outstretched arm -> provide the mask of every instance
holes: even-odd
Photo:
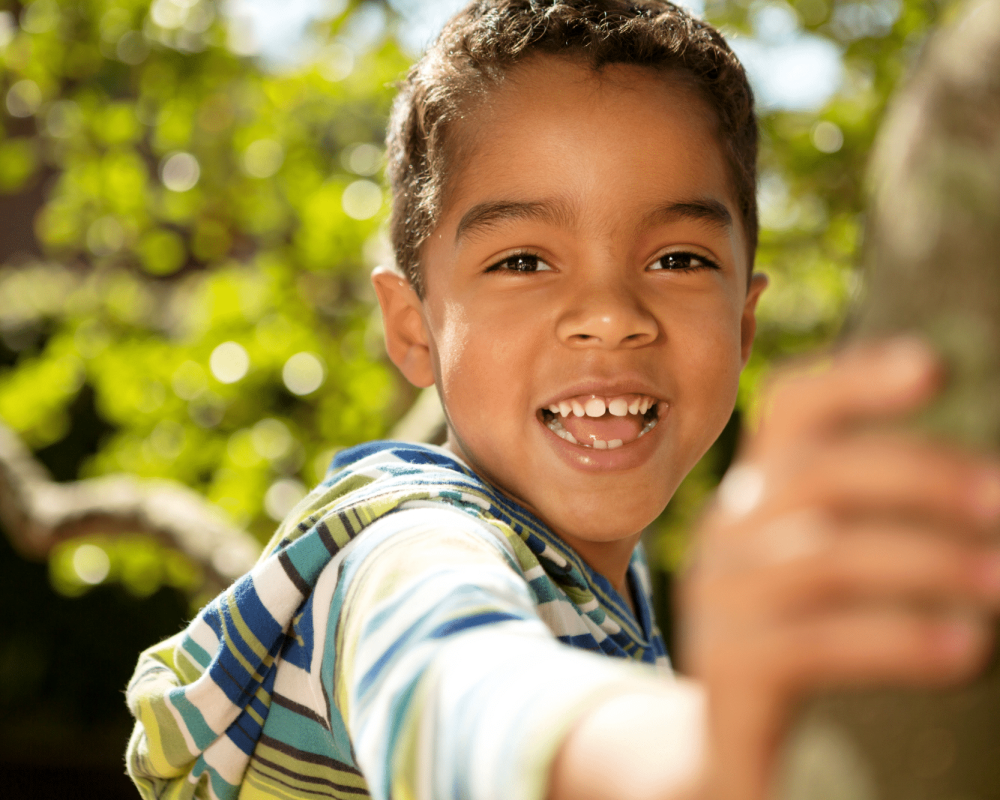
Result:
[[[888,683],[935,686],[966,679],[983,665],[990,645],[989,620],[1000,605],[1000,553],[994,535],[1000,520],[1000,464],[943,446],[871,427],[873,423],[902,415],[928,400],[940,379],[932,354],[914,341],[903,340],[857,349],[778,381],[762,425],[723,486],[698,535],[696,556],[687,581],[682,643],[687,670],[701,681],[707,695],[706,758],[697,787],[684,781],[697,767],[669,762],[674,736],[670,694],[615,698],[583,718],[565,742],[552,775],[550,800],[682,798],[687,790],[710,800],[759,800],[767,795],[779,745],[796,701],[807,691],[836,686]]]

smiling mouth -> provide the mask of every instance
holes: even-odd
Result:
[[[541,421],[555,434],[571,444],[594,449],[616,449],[637,440],[655,427],[659,419],[661,401],[649,396],[632,394],[609,397],[591,395],[568,398],[540,409]]]

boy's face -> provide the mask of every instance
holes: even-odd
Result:
[[[734,406],[739,373],[749,354],[755,328],[754,306],[765,281],[758,276],[749,286],[744,234],[708,106],[680,82],[638,67],[610,66],[601,75],[569,59],[541,56],[522,64],[454,132],[462,146],[439,224],[421,251],[426,290],[421,302],[404,281],[384,272],[375,279],[385,314],[389,353],[413,383],[438,386],[449,423],[448,445],[486,479],[533,511],[599,569],[605,551],[629,551],[639,531],[660,513],[682,479],[721,432]]]

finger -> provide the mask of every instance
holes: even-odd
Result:
[[[1000,548],[973,545],[943,533],[917,532],[907,526],[875,523],[857,526],[848,533],[826,538],[826,546],[818,545],[800,557],[775,565],[756,578],[767,597],[761,600],[777,614],[798,615],[823,607],[864,602],[895,602],[918,603],[932,606],[977,605],[986,610],[1000,608]]]
[[[924,343],[914,337],[900,337],[874,345],[857,346],[835,355],[832,359],[778,374],[766,395],[760,428],[763,440],[771,447],[782,447],[806,437],[829,432],[849,422],[876,417],[894,416],[917,407],[928,400],[940,384],[942,371],[938,359]]]
[[[954,521],[974,528],[993,529],[1000,518],[1000,464],[993,460],[975,457],[942,446],[899,436],[871,433],[828,444],[798,462],[787,462],[762,477],[756,503],[761,513],[781,514],[804,505],[850,514],[906,514],[930,519]]]
[[[910,685],[939,686],[970,678],[985,665],[992,645],[992,629],[984,618],[958,614],[947,617],[934,617],[890,608],[845,610],[789,626],[777,632],[771,643],[775,673],[783,678],[789,688],[803,690],[823,686],[868,685],[890,682]]]

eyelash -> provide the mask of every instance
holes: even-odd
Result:
[[[664,254],[649,267],[656,271],[692,272],[707,269],[716,270],[720,268],[716,262],[705,256],[690,252],[681,251]],[[506,272],[518,274],[528,274],[546,270],[538,270],[538,263],[545,263],[540,257],[533,253],[523,252],[509,255],[488,267],[485,272]],[[677,266],[663,266],[658,268],[654,266],[664,261],[683,262]],[[505,267],[519,262],[522,267]]]
[[[716,262],[705,256],[692,252],[680,251],[667,253],[659,257],[651,266],[655,271],[693,272],[705,269],[718,270],[720,267]],[[655,268],[655,265],[668,260],[681,261],[685,263],[681,266]],[[701,262],[694,265],[691,262]]]
[[[507,272],[517,274],[526,274],[538,272],[538,263],[546,263],[542,258],[535,254],[530,252],[512,253],[487,268],[485,272]],[[505,266],[513,262],[520,262],[526,266],[530,265],[532,268],[528,269],[522,268],[505,268]]]

